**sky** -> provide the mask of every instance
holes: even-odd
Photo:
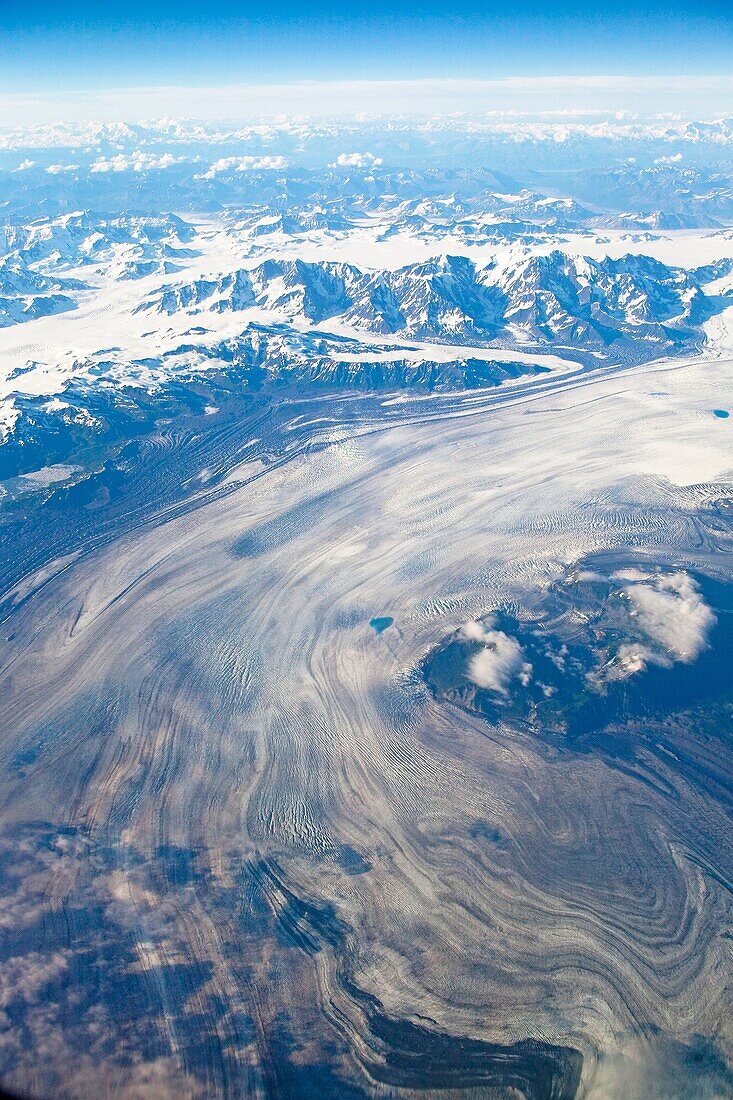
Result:
[[[78,96],[86,111],[90,93],[157,88],[295,87],[304,80],[321,86],[345,83],[441,81],[493,82],[510,78],[650,77],[662,82],[687,77],[733,76],[733,25],[727,0],[594,0],[508,0],[504,3],[470,0],[458,5],[443,0],[373,0],[353,7],[342,0],[176,0],[129,0],[112,4],[105,0],[34,0],[0,0],[0,92],[6,106],[36,94],[52,108],[56,96]],[[290,95],[297,109],[298,90]]]
[[[303,80],[451,78],[488,79],[519,75],[642,75],[716,74],[733,72],[733,20],[727,0],[609,0],[605,3],[583,0],[510,0],[500,3],[472,0],[457,5],[447,0],[373,0],[353,6],[341,0],[176,0],[117,0],[68,0],[64,2],[2,0],[0,15],[0,88],[4,92],[160,84],[288,83]]]

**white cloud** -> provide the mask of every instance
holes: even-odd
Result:
[[[675,154],[656,158],[654,162],[656,164],[673,164],[681,162],[683,158],[681,151]]]
[[[260,85],[234,85],[214,87],[169,86],[103,89],[42,94],[17,93],[0,96],[0,123],[12,128],[30,122],[47,125],[63,121],[127,122],[139,118],[235,119],[239,122],[281,115],[342,117],[360,114],[406,115],[450,114],[454,112],[529,111],[571,110],[629,112],[617,122],[630,125],[642,101],[649,113],[678,111],[686,117],[722,118],[733,113],[733,77],[726,75],[641,77],[605,76],[569,77],[524,77],[487,80],[444,79],[320,82]]]
[[[494,629],[495,620],[491,617],[483,624],[475,621],[466,623],[461,627],[460,634],[464,639],[482,643],[483,648],[473,655],[469,662],[468,671],[468,678],[478,686],[505,695],[512,680],[517,679],[525,686],[529,683],[532,673],[532,665],[524,660],[523,650],[518,641],[503,632]]]
[[[0,963],[0,1003],[5,1007],[19,1002],[31,1005],[37,1002],[42,991],[68,969],[67,953],[58,951],[51,954],[43,954],[36,952],[11,957]],[[3,1010],[0,1021],[4,1026],[8,1026],[8,1020]]]
[[[671,667],[672,661],[664,655],[659,653],[640,643],[633,642],[622,644],[615,655],[598,675],[594,674],[589,679],[606,683],[626,680],[637,673],[645,671],[650,663],[665,668]]]
[[[611,579],[629,581],[645,581],[653,579],[654,574],[647,571],[634,567],[615,571],[611,575]]]
[[[52,164],[46,168],[46,173],[53,175],[78,171],[80,166],[73,164]]]
[[[352,153],[340,153],[334,163],[329,167],[348,167],[367,168],[381,165],[383,160],[369,152],[354,152]]]
[[[466,640],[485,642],[488,634],[495,624],[495,620],[494,616],[489,616],[484,623],[477,621],[471,621],[467,622],[461,626],[459,632],[461,637]]]
[[[634,638],[620,645],[608,661],[589,673],[587,678],[589,685],[597,687],[608,683],[624,681],[652,666],[670,669],[675,662],[692,663],[706,646],[708,633],[717,620],[715,614],[705,602],[695,581],[685,572],[680,571],[666,575],[631,568],[611,573],[612,579],[628,582],[620,590],[629,602],[629,613],[635,628],[644,638]]]
[[[707,635],[716,621],[715,615],[705,602],[695,582],[684,571],[657,577],[652,582],[628,585],[624,590],[632,605],[631,613],[641,629],[651,641],[656,642],[677,661],[690,663],[696,659],[706,644]]]
[[[152,170],[166,169],[185,160],[185,157],[175,157],[171,154],[155,155],[138,150],[128,154],[117,154],[111,157],[100,157],[92,163],[90,170],[93,173],[104,173],[111,172],[118,173],[127,171],[140,172]]]
[[[34,167],[36,162],[30,159],[25,158],[14,171],[19,172],[25,171]]]
[[[201,179],[212,179],[221,174],[226,173],[265,170],[283,170],[289,165],[285,157],[277,155],[264,155],[262,156],[234,156],[220,159],[211,164],[207,171],[195,177]]]

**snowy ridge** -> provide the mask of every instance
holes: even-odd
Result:
[[[217,278],[167,286],[138,308],[171,315],[181,310],[242,311],[256,307],[280,314],[285,319],[319,323],[333,318],[381,334],[402,334],[416,338],[492,340],[505,330],[521,343],[560,343],[589,348],[606,347],[619,340],[672,347],[697,338],[711,308],[694,276],[645,256],[628,255],[599,262],[554,251],[548,255],[534,256],[499,268],[494,264],[479,267],[467,256],[447,256],[398,269],[369,272],[344,263],[269,260],[253,268],[237,270]]]

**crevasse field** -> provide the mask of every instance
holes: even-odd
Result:
[[[389,1098],[393,1100],[718,1100],[733,1096],[732,972],[733,646],[733,125],[729,119],[608,118],[494,117],[270,123],[240,127],[187,123],[38,127],[0,134],[2,254],[0,261],[0,1082],[31,1098]]]

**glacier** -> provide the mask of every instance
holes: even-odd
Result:
[[[0,1085],[21,1096],[77,1098],[272,1097],[528,1100],[682,1100],[733,1096],[730,972],[731,902],[733,509],[733,189],[731,120],[607,115],[259,120],[235,125],[186,121],[22,127],[0,132],[0,328],[0,989]]]

